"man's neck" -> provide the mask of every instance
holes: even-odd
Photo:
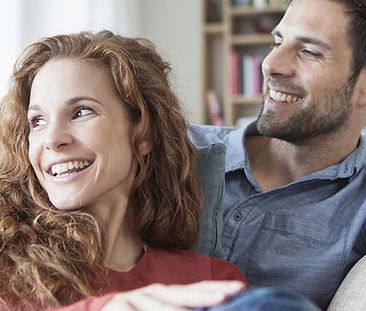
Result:
[[[251,165],[251,169],[254,177],[263,190],[266,191],[286,185],[312,173],[314,173],[332,165],[339,163],[356,149],[359,137],[359,134],[350,135],[342,134],[337,134],[317,136],[302,144],[294,144],[278,139],[260,136],[248,136],[246,142],[246,146]]]

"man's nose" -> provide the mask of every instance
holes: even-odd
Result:
[[[293,76],[296,70],[295,67],[296,55],[291,48],[284,45],[286,44],[282,44],[273,48],[271,52],[267,55],[263,61],[262,66],[262,71],[265,76],[278,76],[289,77]]]
[[[46,130],[46,134],[44,140],[44,148],[56,151],[65,146],[72,144],[73,140],[73,138],[69,125],[60,121],[55,121],[49,123]]]

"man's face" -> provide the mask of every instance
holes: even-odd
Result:
[[[262,66],[264,77],[264,101],[261,113],[258,119],[258,131],[263,135],[277,138],[294,143],[304,143],[308,139],[321,134],[333,132],[347,125],[352,109],[352,102],[353,86],[348,83],[351,67],[352,49],[346,33],[349,20],[343,5],[334,1],[322,0],[294,0],[282,20],[273,32],[275,42],[274,47],[264,61]]]

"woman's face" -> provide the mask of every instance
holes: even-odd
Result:
[[[123,196],[128,198],[136,172],[136,162],[132,153],[130,135],[132,124],[128,119],[122,102],[114,90],[112,80],[102,66],[91,62],[71,59],[50,60],[43,66],[37,74],[32,85],[28,114],[28,118],[30,126],[29,143],[29,156],[31,164],[39,181],[46,191],[52,203],[59,209],[70,209],[118,200]]]

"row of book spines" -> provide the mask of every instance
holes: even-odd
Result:
[[[231,74],[231,91],[232,95],[254,96],[258,96],[261,92],[262,80],[261,67],[263,56],[256,54],[243,54],[236,51],[231,52],[231,60],[230,68]]]

